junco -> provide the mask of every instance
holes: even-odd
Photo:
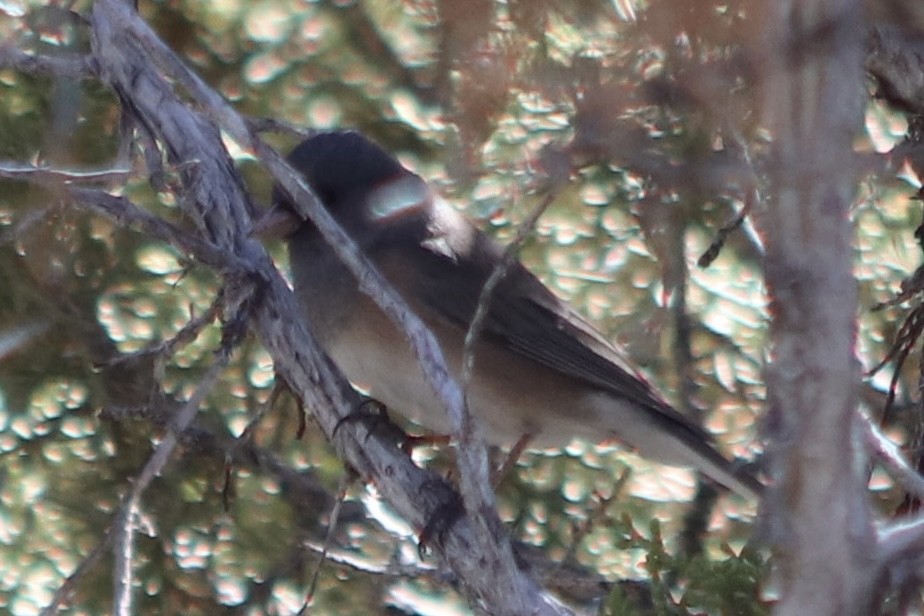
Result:
[[[509,446],[528,434],[535,447],[561,447],[576,437],[596,442],[614,438],[653,460],[671,465],[695,467],[719,483],[749,497],[758,495],[761,486],[752,476],[738,470],[711,445],[710,435],[660,398],[646,382],[624,364],[618,352],[598,331],[556,296],[520,263],[515,261],[494,291],[480,337],[474,346],[474,369],[467,393],[470,409],[480,420],[490,443]],[[296,146],[287,160],[303,174],[325,206],[436,336],[457,379],[461,372],[464,338],[486,281],[504,254],[501,247],[438,197],[421,178],[404,168],[393,156],[355,131],[318,133]],[[292,209],[288,198],[277,186],[273,207],[257,224],[258,234],[287,236],[294,287],[309,323],[327,353],[350,380],[389,408],[440,434],[449,432],[446,413],[427,383],[402,333],[359,288],[356,280],[310,222],[301,220]]]

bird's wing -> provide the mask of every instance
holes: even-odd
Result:
[[[617,350],[587,322],[516,261],[512,264],[492,295],[481,335],[483,340],[494,343],[580,381],[585,382],[626,400],[649,409],[668,423],[678,423],[703,438],[709,438],[707,433],[661,399],[641,377],[629,369]],[[405,295],[420,298],[420,308],[426,310],[425,320],[440,319],[467,330],[477,307],[483,286],[503,254],[501,247],[462,218],[450,214],[447,219],[432,226],[426,239],[418,244],[393,245],[382,251],[396,262],[413,263],[413,275],[402,275],[398,286],[413,285],[413,290]],[[395,271],[395,267],[383,263],[385,270]]]

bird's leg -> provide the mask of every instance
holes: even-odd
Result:
[[[369,422],[369,433],[367,437],[383,428],[387,428],[402,451],[410,456],[415,448],[426,446],[444,446],[450,443],[450,435],[409,435],[391,420],[386,406],[376,399],[369,397],[365,397],[356,410],[340,418],[333,429],[333,436],[345,423],[362,422]]]
[[[415,448],[427,446],[447,446],[451,441],[451,437],[448,435],[435,434],[431,435],[411,435],[405,434],[404,440],[401,447],[404,452],[410,456]]]

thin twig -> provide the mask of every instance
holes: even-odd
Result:
[[[902,368],[914,346],[924,333],[924,305],[918,305],[909,312],[896,334],[894,342],[881,362],[868,371],[867,376],[873,376],[887,364],[894,360],[895,366],[890,383],[887,398],[882,413],[882,420],[884,424],[894,401]]]
[[[30,74],[41,74],[76,78],[96,76],[98,72],[98,67],[93,56],[89,55],[77,55],[54,57],[46,55],[29,54],[18,49],[11,44],[0,45],[0,67],[8,67]]]
[[[211,391],[230,360],[233,350],[240,338],[234,331],[227,333],[213,363],[207,371],[192,394],[169,424],[169,428],[161,441],[140,472],[129,493],[123,501],[116,518],[110,526],[100,545],[105,546],[111,543],[116,533],[120,533],[116,558],[116,613],[129,613],[131,606],[131,598],[123,596],[131,592],[132,565],[130,561],[133,551],[131,543],[134,533],[133,527],[138,505],[143,494],[157,476],[161,474],[178,442],[181,435],[190,425],[207,394]],[[58,591],[51,605],[44,610],[42,614],[53,614],[76,582],[72,575]],[[229,320],[226,329],[235,327],[244,315],[238,314]],[[98,547],[91,555],[95,561],[99,558]],[[247,310],[248,302],[239,304],[239,310]],[[81,566],[77,569],[83,574],[90,568]],[[68,585],[67,591],[62,590]]]
[[[210,243],[197,236],[183,230],[135,205],[126,197],[113,195],[101,190],[74,187],[70,187],[68,191],[75,205],[103,216],[122,227],[132,228],[173,245],[184,253],[193,255],[201,262],[222,271],[247,271],[250,267],[232,253]]]
[[[68,169],[39,166],[11,161],[0,160],[0,178],[16,180],[22,180],[27,179],[36,181],[75,183],[82,182],[102,183],[127,179],[131,173],[131,169],[108,168],[104,169]]]
[[[924,551],[924,516],[920,516],[910,521],[906,521],[881,529],[878,535],[878,553],[877,564],[881,567],[889,567],[893,568],[901,564],[903,559],[913,559],[920,560]]]
[[[892,477],[896,479],[903,489],[920,499],[924,499],[924,478],[904,459],[897,446],[884,436],[868,417],[858,412],[858,419],[863,429],[867,448],[884,466]]]
[[[345,472],[341,478],[337,496],[335,503],[330,515],[323,546],[317,563],[314,569],[304,603],[298,613],[301,616],[308,613],[309,607],[313,601],[322,567],[327,558],[328,551],[333,540],[333,536],[337,526],[341,509],[346,497],[347,490],[352,480],[350,472]]]
[[[51,328],[51,322],[36,322],[21,324],[0,330],[0,361],[12,355],[22,348],[28,345]]]
[[[377,564],[349,552],[329,549],[325,544],[309,541],[304,541],[303,546],[319,555],[323,554],[327,560],[337,565],[350,568],[359,573],[393,578],[416,579],[431,579],[435,577],[443,578],[451,574],[441,569],[425,563],[403,564],[392,562],[385,564]],[[439,580],[445,582],[444,578]]]
[[[233,484],[233,467],[234,461],[238,456],[240,450],[244,447],[252,444],[254,431],[263,418],[274,408],[276,401],[285,387],[278,379],[267,400],[260,407],[258,411],[245,427],[239,437],[234,440],[234,444],[226,451],[224,463],[224,485],[222,489],[222,500],[225,511],[229,511]]]
[[[114,569],[113,582],[114,590],[113,613],[117,616],[130,616],[132,612],[133,598],[132,592],[133,578],[134,542],[139,500],[133,490],[114,523],[116,539],[114,550]]]
[[[93,568],[110,546],[114,538],[117,527],[116,523],[118,516],[105,531],[100,541],[82,560],[73,573],[67,577],[54,594],[50,603],[40,612],[40,616],[54,616],[70,595],[80,580]]]
[[[149,356],[156,356],[160,362],[173,356],[182,348],[191,343],[198,337],[202,330],[217,318],[221,309],[222,299],[219,294],[213,301],[206,311],[201,316],[195,316],[192,305],[190,308],[190,319],[173,337],[153,344],[136,352],[122,354],[110,361],[108,365],[133,361],[140,357]]]
[[[12,228],[6,230],[0,234],[0,246],[16,241],[24,235],[31,229],[47,219],[56,211],[56,207],[50,206],[49,207],[37,208],[28,212],[20,218]]]
[[[493,293],[514,262],[521,246],[533,231],[538,220],[555,198],[551,194],[546,196],[519,226],[513,239],[506,248],[501,260],[497,263],[484,285],[479,296],[475,313],[466,332],[463,349],[463,370],[461,380],[461,384],[467,404],[467,395],[473,372],[475,358],[474,345],[480,336],[484,325],[484,321],[489,312]]]
[[[247,117],[246,121],[252,132],[267,132],[278,133],[302,139],[308,138],[317,131],[310,129],[306,129],[302,126],[297,125],[280,119],[268,117]]]
[[[697,265],[702,268],[706,268],[717,258],[727,239],[732,233],[740,228],[745,227],[761,254],[763,253],[763,247],[758,236],[747,223],[752,213],[760,204],[762,199],[757,174],[755,170],[749,147],[740,132],[729,126],[725,129],[730,138],[728,142],[730,146],[734,146],[740,154],[745,164],[745,168],[749,170],[745,180],[743,205],[740,211],[718,230],[714,239],[697,261]]]

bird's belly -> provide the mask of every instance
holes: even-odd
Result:
[[[495,349],[489,345],[479,344],[476,351],[475,372],[466,391],[470,410],[478,417],[487,441],[492,444],[509,446],[528,433],[532,438],[532,445],[539,447],[562,447],[576,437],[598,441],[613,435],[600,433],[596,405],[590,403],[586,389],[538,364]],[[327,352],[350,381],[394,412],[409,418],[431,431],[442,434],[451,433],[447,411],[424,377],[421,369],[403,336],[382,314],[381,319],[362,319],[363,323],[343,330],[327,343]],[[459,332],[431,325],[431,329],[440,343],[449,369],[460,385],[462,354]]]

